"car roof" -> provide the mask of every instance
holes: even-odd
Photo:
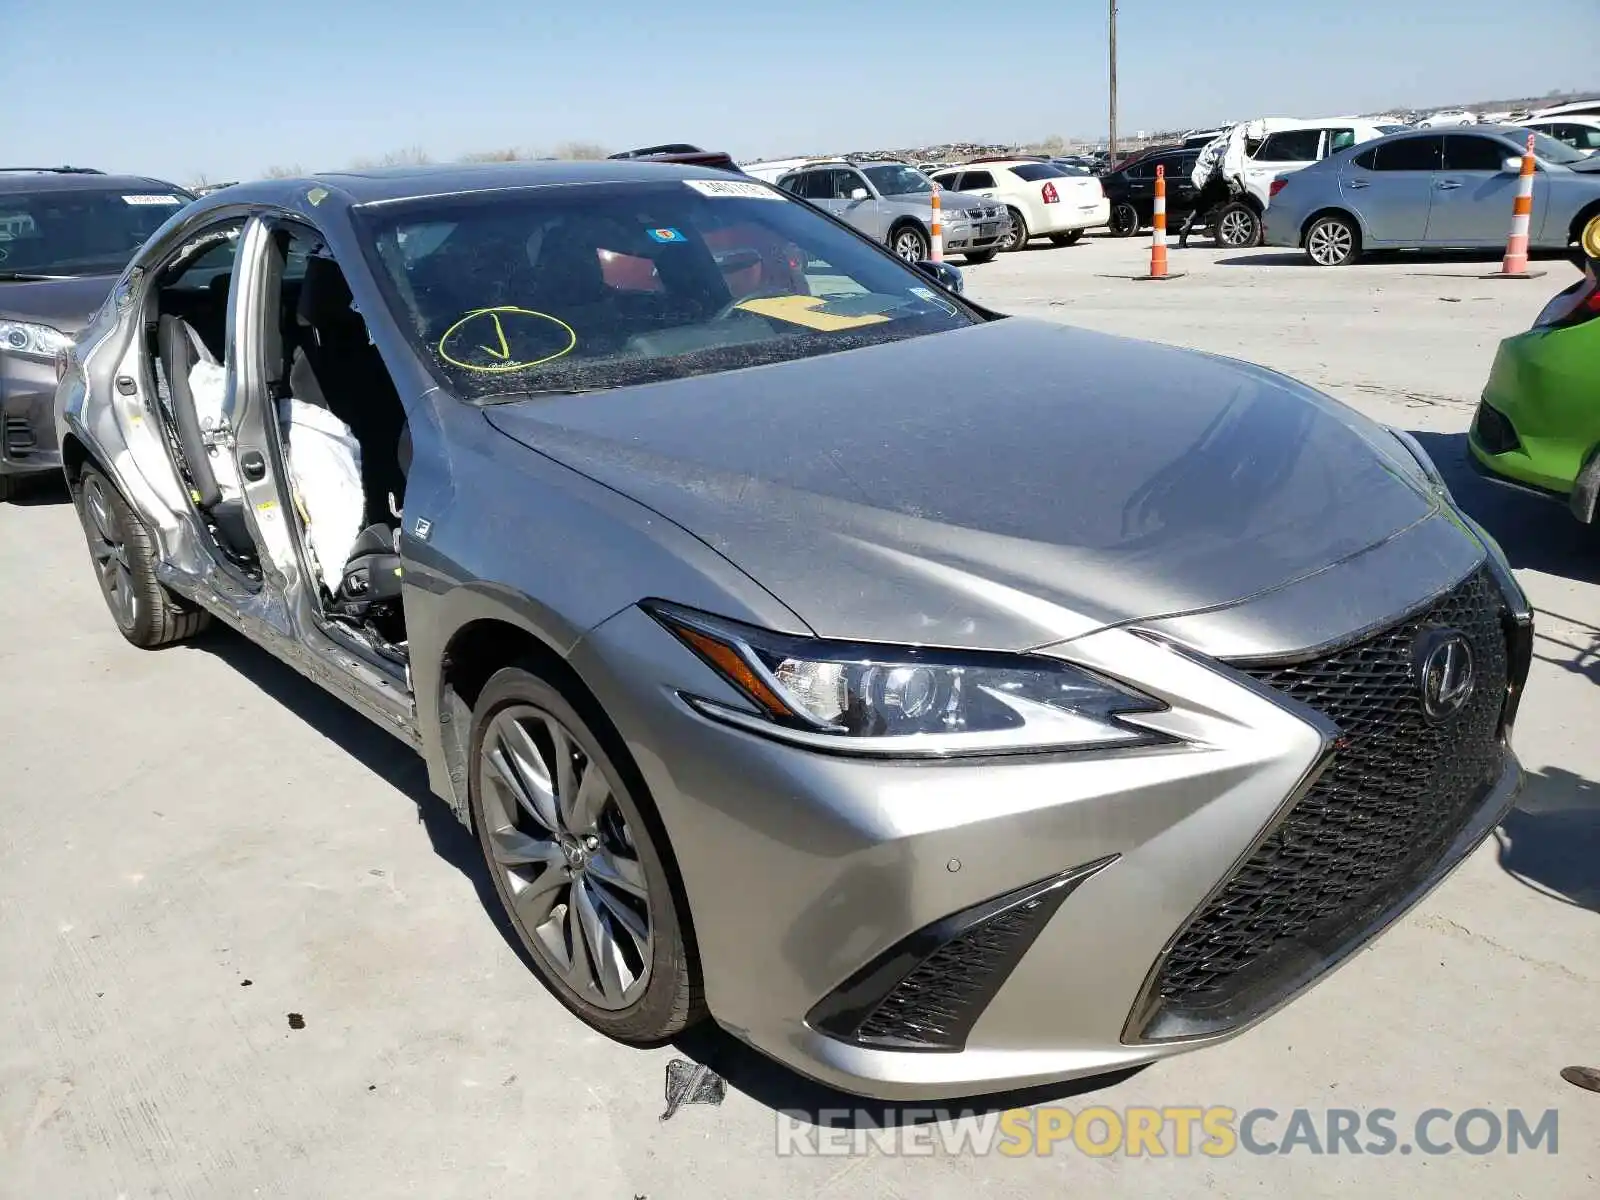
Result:
[[[1590,113],[1572,113],[1530,118],[1520,124],[1525,127],[1534,127],[1550,124],[1574,124],[1595,127],[1600,127],[1600,114]]]
[[[354,206],[460,194],[536,187],[655,182],[693,179],[732,182],[729,172],[714,168],[646,160],[606,160],[586,161],[546,160],[518,162],[424,165],[339,171],[241,184],[208,194],[200,201],[208,205],[246,202],[289,204],[310,189],[319,187],[334,193],[347,205]],[[743,179],[739,182],[760,184],[757,180]]]
[[[187,194],[186,190],[166,181],[144,176],[112,175],[79,170],[47,169],[2,169],[0,173],[0,195],[36,194],[46,192],[131,190],[144,191],[156,189]]]

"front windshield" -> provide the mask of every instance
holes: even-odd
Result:
[[[518,189],[357,208],[389,305],[420,356],[454,392],[473,402],[531,393],[588,391],[708,373],[829,353],[971,325],[979,318],[918,271],[773,188],[751,181],[695,180]]]
[[[917,170],[902,164],[884,164],[862,167],[862,171],[882,195],[909,195],[930,193],[932,189],[931,181]]]
[[[122,186],[113,188],[78,188],[0,195],[0,275],[44,276],[49,277],[119,273],[149,236],[188,201],[188,197],[174,190]]]
[[[1585,161],[1587,156],[1567,144],[1545,134],[1532,130],[1520,130],[1523,139],[1530,133],[1534,139],[1534,151],[1536,158],[1542,161],[1559,165],[1567,165]]]

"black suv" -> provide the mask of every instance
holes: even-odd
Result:
[[[57,353],[66,349],[103,303],[113,283],[133,255],[154,231],[193,199],[189,192],[164,181],[143,177],[109,175],[87,168],[0,168],[0,502],[9,497],[18,476],[60,470],[53,415]]]
[[[1115,236],[1133,236],[1152,224],[1157,166],[1165,167],[1168,227],[1172,231],[1193,207],[1197,193],[1190,178],[1200,153],[1200,147],[1172,147],[1142,154],[1118,164],[1117,168],[1101,176],[1102,187],[1111,206],[1110,231]]]

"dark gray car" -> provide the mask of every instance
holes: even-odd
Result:
[[[778,186],[825,209],[869,237],[890,247],[897,256],[911,263],[929,259],[932,237],[934,184],[925,174],[906,164],[893,162],[855,163],[840,160],[811,163],[778,179]],[[1004,206],[966,193],[944,190],[940,192],[943,252],[963,255],[968,263],[980,264],[993,260],[1010,235],[1010,220]]]
[[[115,278],[149,234],[192,197],[173,185],[145,177],[111,176],[83,168],[0,169],[0,501],[7,499],[18,477],[59,470],[52,404],[56,384],[55,359],[103,302]]]
[[[598,1031],[655,1044],[704,1015],[795,1070],[849,1090],[894,1098],[966,1094],[1110,1070],[1207,1045],[1246,1030],[1346,959],[1430,889],[1492,829],[1520,785],[1509,738],[1531,651],[1531,613],[1496,546],[1462,513],[1416,443],[1281,375],[1236,361],[997,314],[966,302],[870,240],[768,185],[705,169],[610,161],[416,169],[255,184],[208,195],[165,226],[138,256],[66,362],[57,408],[64,464],[109,611],[131,643],[159,647],[220,618],[366,714],[424,757],[432,788],[475,833],[508,923],[551,993]],[[356,441],[362,529],[332,561],[320,480],[301,452]],[[195,415],[214,356],[224,377],[218,418]]]

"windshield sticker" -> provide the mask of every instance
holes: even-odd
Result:
[[[183,202],[179,197],[169,194],[135,194],[121,196],[124,203],[135,206],[180,206]]]
[[[308,189],[307,196],[308,202],[313,206],[318,206],[328,196],[328,190],[319,186]]]
[[[888,322],[890,318],[882,314],[844,315],[820,311],[826,301],[820,297],[797,295],[774,297],[757,297],[742,302],[736,307],[742,310],[819,331],[832,332]]]
[[[952,315],[958,312],[957,306],[945,298],[939,296],[929,289],[918,286],[913,286],[907,290],[919,298]]]
[[[463,370],[489,374],[507,373],[528,370],[558,359],[571,352],[577,346],[577,334],[568,324],[549,314],[512,306],[500,306],[469,311],[448,328],[438,343],[437,351],[444,361]]]
[[[783,201],[783,194],[758,182],[731,180],[684,180],[685,186],[705,196],[713,198],[750,198]]]
[[[666,244],[671,243],[684,243],[688,240],[684,234],[676,228],[666,227],[647,229],[647,234],[653,241]]]

